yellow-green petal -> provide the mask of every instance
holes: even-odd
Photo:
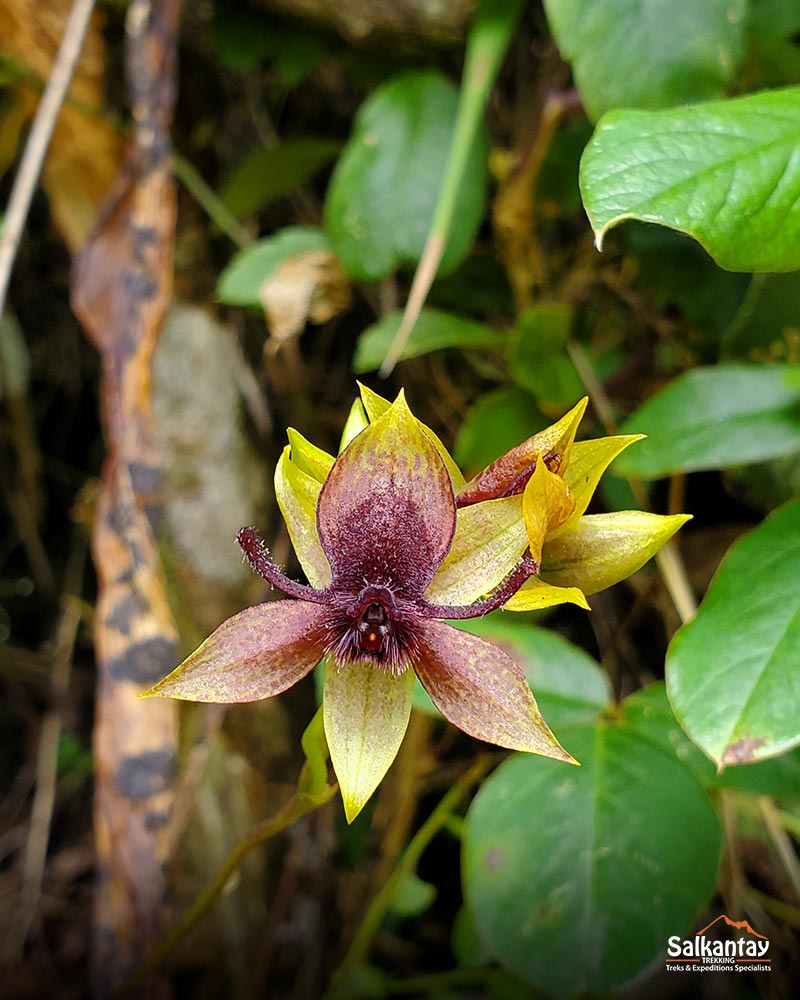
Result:
[[[574,508],[574,503],[568,487],[563,479],[549,470],[540,455],[535,469],[525,488],[523,495],[523,515],[532,557],[536,562],[541,562],[543,545],[549,532],[561,525],[568,519]]]
[[[411,710],[415,675],[411,669],[397,675],[365,663],[338,665],[329,659],[326,664],[323,704],[324,729],[334,768],[339,784],[348,823],[352,822],[372,795],[394,760],[406,730]]]
[[[295,466],[302,472],[309,475],[320,483],[324,482],[335,460],[332,456],[309,441],[300,433],[292,428],[287,428],[287,435],[291,448],[291,459]]]
[[[585,609],[590,610],[586,597],[579,588],[555,586],[546,582],[539,578],[532,578],[526,582],[504,606],[504,610],[518,612],[539,610],[565,603],[573,603]]]
[[[578,587],[587,594],[596,593],[626,578],[641,568],[691,516],[683,514],[659,515],[638,511],[624,511],[605,514],[585,515],[569,530],[546,542],[543,555],[541,574],[543,579],[558,586]]]
[[[321,487],[321,483],[297,467],[290,459],[290,447],[286,446],[275,469],[275,494],[297,557],[310,584],[317,589],[323,589],[331,583],[331,568],[320,542],[316,525],[316,506]]]
[[[553,533],[564,532],[568,525],[574,524],[585,513],[601,477],[614,459],[629,446],[646,436],[638,435],[615,436],[574,442],[566,472],[562,469],[560,473],[569,487],[575,502],[575,508],[568,520]]]
[[[558,455],[558,473],[563,475],[569,464],[574,438],[588,402],[588,396],[584,398],[558,421],[504,454],[476,476],[461,490],[456,489],[458,506],[467,506],[480,501],[504,496],[511,492],[522,492],[523,487],[538,456]]]
[[[353,402],[344,426],[340,440],[339,453],[341,453],[354,438],[370,424],[360,398],[356,398]]]
[[[419,425],[436,447],[450,476],[454,491],[458,492],[465,484],[465,479],[461,471],[439,437],[435,433],[434,431],[415,417]],[[358,383],[364,408],[370,422],[377,420],[391,405],[388,401],[362,384]]]
[[[526,549],[528,542],[522,514],[522,497],[518,495],[506,498],[481,502],[457,511],[456,531],[449,553],[432,580],[425,595],[430,603],[442,605],[468,605],[494,590],[511,572]]]

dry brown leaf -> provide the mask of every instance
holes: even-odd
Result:
[[[264,309],[271,338],[281,342],[294,338],[301,333],[307,321],[320,324],[328,321],[349,307],[351,298],[349,281],[337,259],[331,252],[323,250],[298,254],[284,261],[259,288],[259,298]]]
[[[94,13],[66,102],[59,115],[43,170],[42,182],[49,199],[55,222],[70,250],[75,253],[84,243],[119,171],[123,150],[123,139],[102,115],[105,56],[101,15]],[[49,76],[71,5],[70,0],[58,0],[45,4],[30,0],[0,0],[0,54],[31,80],[21,79],[12,86],[13,110],[6,114],[0,134],[0,172],[8,166],[16,151],[19,134],[25,122],[34,115],[45,83]]]

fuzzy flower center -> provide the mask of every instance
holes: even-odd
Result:
[[[326,628],[327,638],[326,653],[332,654],[340,664],[366,662],[396,674],[402,673],[409,665],[417,650],[416,623],[420,616],[417,608],[409,601],[397,595],[392,587],[384,584],[368,584],[357,594],[342,592],[331,595],[331,609]]]

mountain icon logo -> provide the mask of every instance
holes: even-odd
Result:
[[[721,921],[732,929],[746,931],[747,933],[763,940],[767,940],[766,936],[761,934],[754,930],[747,920],[734,921],[725,914],[721,914],[705,927],[697,932],[697,936],[703,935]]]
[[[728,972],[744,968],[758,973],[771,971],[770,943],[767,937],[753,928],[747,919],[733,920],[725,914],[721,914],[691,937],[671,936],[668,940],[666,970],[672,972]]]

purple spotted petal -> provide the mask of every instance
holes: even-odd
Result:
[[[449,721],[473,737],[510,749],[530,752],[570,762],[575,762],[561,747],[542,718],[522,670],[506,653],[486,640],[434,620],[421,623],[418,638],[420,653],[414,664],[415,672],[436,706]]]
[[[324,644],[323,621],[326,611],[321,605],[297,600],[270,602],[250,607],[228,619],[179,666],[146,693],[194,701],[216,703],[234,703],[256,701],[281,693],[303,678],[321,660]]]
[[[405,596],[421,596],[449,550],[455,528],[456,512],[450,478],[435,447],[411,414],[401,393],[390,409],[353,439],[334,464],[320,494],[317,509],[318,534],[333,573],[333,589],[360,590],[366,582],[390,585]]]

